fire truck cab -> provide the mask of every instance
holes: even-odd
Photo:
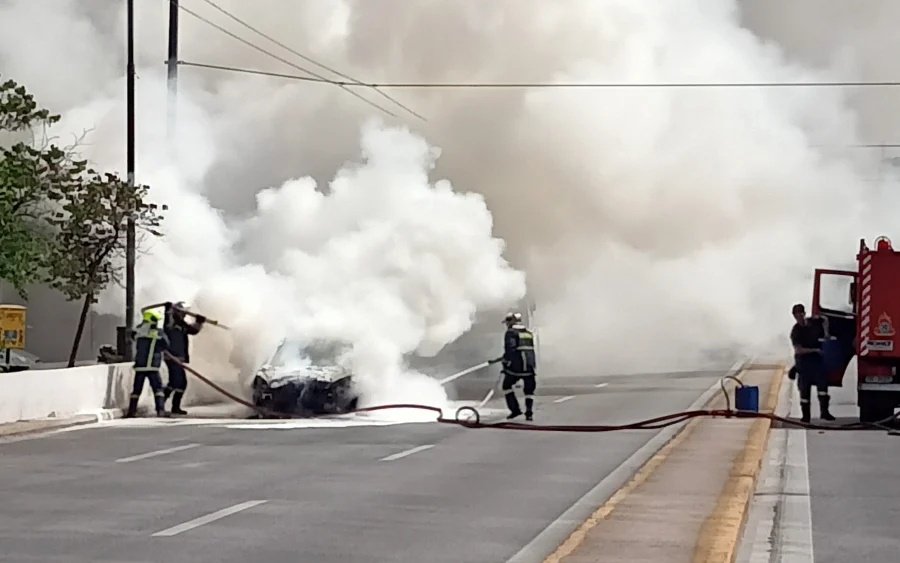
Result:
[[[891,417],[896,407],[900,406],[900,380],[896,371],[900,365],[900,344],[893,321],[900,318],[900,252],[894,250],[888,237],[879,237],[871,250],[862,238],[857,256],[857,267],[855,271],[846,270],[816,269],[813,290],[812,314],[827,319],[830,333],[823,346],[829,386],[842,387],[846,369],[852,358],[857,357],[857,385],[860,420],[864,422],[877,422]],[[844,280],[849,287],[848,304],[845,310],[823,304],[825,283]]]

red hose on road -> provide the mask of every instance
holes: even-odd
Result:
[[[481,415],[475,407],[462,407],[457,410],[454,418],[444,418],[442,409],[432,406],[417,404],[389,404],[360,408],[347,413],[374,412],[384,410],[409,409],[430,411],[437,414],[436,422],[461,426],[467,428],[476,429],[480,428],[553,432],[585,432],[589,433],[625,430],[637,430],[660,429],[698,417],[754,419],[764,419],[813,430],[857,430],[870,429],[893,430],[887,425],[896,421],[898,417],[894,416],[875,423],[854,422],[845,424],[825,425],[809,423],[764,412],[738,411],[730,409],[696,410],[679,412],[622,425],[544,425],[504,421],[498,422],[481,422]],[[272,411],[257,406],[227,391],[165,351],[166,357],[180,364],[187,371],[228,398],[261,414],[273,418],[305,418],[300,416]],[[460,420],[460,413],[471,410],[475,421]]]

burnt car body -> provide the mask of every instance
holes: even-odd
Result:
[[[310,416],[347,413],[356,409],[359,398],[353,387],[353,374],[336,362],[344,346],[339,343],[301,343],[285,340],[280,345],[270,360],[257,370],[252,383],[252,403],[261,409],[260,416]]]

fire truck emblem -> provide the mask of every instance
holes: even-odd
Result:
[[[883,313],[879,316],[875,332],[875,334],[879,336],[893,336],[895,333],[891,318],[885,313]]]

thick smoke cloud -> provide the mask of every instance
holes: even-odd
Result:
[[[420,122],[371,92],[366,96],[398,113],[387,125],[403,124],[443,151],[432,172],[461,190],[481,193],[513,265],[527,273],[529,296],[537,301],[545,372],[573,374],[687,368],[701,364],[707,351],[728,348],[747,352],[783,350],[791,303],[809,300],[811,270],[818,265],[847,266],[860,239],[888,233],[896,223],[888,213],[898,196],[889,179],[872,183],[873,156],[832,149],[861,142],[859,114],[844,90],[824,88],[711,89],[469,90],[389,91],[429,120]],[[212,308],[248,282],[302,280],[312,303],[358,299],[353,289],[325,287],[303,255],[329,241],[353,239],[354,206],[340,205],[340,190],[317,196],[311,186],[326,186],[359,151],[362,127],[364,153],[380,145],[388,161],[424,155],[424,142],[390,128],[381,132],[365,125],[375,111],[337,88],[184,67],[180,69],[179,136],[175,152],[165,153],[163,68],[167,3],[140,2],[139,17],[140,180],[153,183],[161,199],[176,195],[189,212],[167,226],[179,249],[158,245],[154,256],[179,273],[142,271],[142,280],[165,293],[206,291]],[[748,29],[747,24],[790,46],[791,30],[773,30],[771,14],[780,7],[747,9],[736,1],[500,0],[488,3],[453,0],[297,2],[221,0],[220,5],[306,54],[366,81],[792,81],[870,77],[865,45],[849,42],[832,58],[798,57]],[[0,19],[11,33],[0,40],[3,69],[31,86],[44,102],[69,115],[68,127],[96,126],[92,156],[113,164],[123,162],[122,12],[118,2],[8,1]],[[181,59],[295,72],[183,14]],[[428,225],[433,216],[456,217],[451,202],[476,207],[474,234],[485,239],[490,219],[474,200],[442,195],[436,186],[430,206],[417,206],[396,218],[392,234],[353,248],[384,253]],[[495,262],[479,271],[480,259],[461,263],[441,255],[478,279],[488,308],[517,295],[520,284]],[[412,351],[464,331],[470,309],[440,311],[448,321],[425,327],[411,321],[397,350]],[[403,188],[403,174],[424,174],[431,161],[392,176],[376,163],[369,172],[346,172],[362,185]],[[253,325],[267,306],[250,300],[221,309],[223,317]],[[184,5],[275,51],[199,0],[183,0]],[[328,247],[352,271],[373,271],[359,255]],[[424,263],[415,278],[433,284],[445,273]],[[366,354],[389,372],[395,368],[375,345]],[[460,302],[437,291],[435,304],[480,303],[470,293]],[[297,213],[312,220],[291,222],[288,192],[297,196]],[[422,288],[400,285],[392,287],[407,298]],[[23,30],[36,52],[21,56]],[[61,28],[80,38],[75,55]],[[269,239],[305,241],[272,246]],[[259,350],[274,337],[260,334]],[[457,225],[447,239],[463,236]],[[375,198],[366,210],[379,214]],[[219,213],[204,212],[207,200]]]

